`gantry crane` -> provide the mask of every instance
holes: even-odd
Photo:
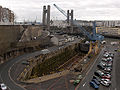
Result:
[[[76,20],[73,20],[73,25],[77,26],[79,29],[80,30],[89,38],[91,42],[90,43],[90,48],[89,52],[91,52],[93,45],[94,43],[95,49],[95,53],[97,53],[98,49],[98,42],[96,41],[100,41],[104,39],[104,36],[97,34],[96,33],[96,24],[95,20],[93,23],[93,27],[92,34],[90,34],[89,31],[88,33],[86,29],[85,29],[79,24],[78,23]],[[62,9],[55,4],[52,4],[66,17],[67,17],[67,13]],[[93,42],[93,43],[92,44],[92,42]]]

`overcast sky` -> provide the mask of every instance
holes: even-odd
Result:
[[[0,0],[0,5],[4,7],[10,8],[15,13],[17,17],[17,21],[21,21],[25,20],[34,21],[36,18],[38,22],[42,20],[42,11],[43,5],[51,5],[51,19],[57,20],[60,19],[66,19],[53,5],[54,3],[64,10],[73,9],[74,11],[74,18],[81,20],[120,20],[120,0]]]

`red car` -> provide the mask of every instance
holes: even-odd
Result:
[[[107,79],[111,79],[111,75],[109,74],[104,74],[102,77],[102,78]]]

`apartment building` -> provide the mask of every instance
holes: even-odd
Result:
[[[115,35],[120,35],[120,28],[110,27],[96,27],[96,32],[102,34]]]
[[[13,11],[11,11],[11,10],[7,8],[2,8],[4,7],[0,6],[0,24],[13,24],[14,22],[14,16],[15,18]]]

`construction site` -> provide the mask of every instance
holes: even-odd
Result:
[[[54,7],[64,17],[66,17],[66,20],[51,20],[51,7],[50,5],[44,6],[42,8],[42,22],[41,24],[37,24],[36,22],[29,23],[25,22],[19,24],[14,22],[14,17],[15,17],[14,13],[10,10],[5,8],[0,7],[0,43],[0,69],[1,67],[0,78],[1,76],[0,82],[6,81],[5,82],[9,88],[7,89],[10,90],[63,90],[85,90],[83,89],[79,89],[81,84],[85,78],[88,73],[89,70],[92,66],[98,57],[101,52],[103,52],[103,49],[108,47],[104,45],[103,40],[105,43],[112,41],[117,43],[118,47],[120,43],[119,38],[120,40],[120,27],[115,25],[115,21],[113,26],[109,21],[107,21],[101,22],[103,21],[92,21],[76,20],[74,16],[74,10],[72,9],[65,11],[55,4],[53,4]],[[4,74],[3,69],[5,64],[8,64],[6,68],[8,74],[4,77]],[[120,48],[119,47],[116,49],[120,50]],[[93,90],[91,89],[84,89],[87,90]],[[107,38],[112,38],[111,40]],[[12,84],[7,84],[10,83]],[[100,89],[103,90],[105,89]]]

